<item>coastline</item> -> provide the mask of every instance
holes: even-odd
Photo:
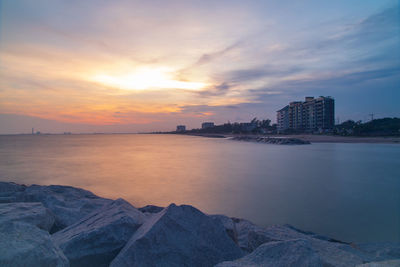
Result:
[[[156,135],[165,134],[171,134],[191,136],[205,137],[210,138],[226,138],[245,137],[256,138],[260,137],[265,138],[289,138],[298,139],[309,142],[314,143],[345,143],[384,144],[400,144],[400,137],[388,136],[365,137],[351,136],[327,135],[298,134],[294,135],[282,135],[272,134],[266,135],[244,134],[223,134],[201,133],[187,133],[165,132],[158,133],[92,133],[72,134],[68,135],[62,134],[46,134],[46,133],[38,135],[24,134],[0,134],[0,136],[50,136],[54,135],[59,136],[91,135],[137,135],[158,134]]]
[[[5,266],[165,266],[216,266],[221,267],[262,266],[370,266],[364,264],[381,264],[378,266],[395,266],[400,263],[400,243],[393,242],[377,243],[347,243],[311,232],[301,230],[289,225],[276,225],[268,227],[260,227],[245,219],[233,218],[223,215],[212,215],[204,213],[192,206],[171,204],[166,207],[148,206],[137,208],[121,198],[114,200],[100,197],[87,190],[70,186],[52,185],[48,186],[34,185],[27,186],[10,182],[0,182],[0,235],[2,239],[0,243],[0,265]]]
[[[313,143],[349,143],[382,144],[400,144],[400,137],[382,137],[384,136],[376,137],[365,137],[347,136],[325,135],[313,135],[309,134],[289,135],[263,135],[241,134],[202,134],[198,133],[194,134],[186,133],[182,133],[182,135],[197,136],[213,138],[225,138],[246,137],[255,138],[259,137],[282,138],[292,138],[310,142]],[[181,134],[180,132],[176,134]]]

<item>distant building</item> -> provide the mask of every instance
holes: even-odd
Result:
[[[205,129],[214,127],[214,122],[206,122],[202,123],[202,129]]]
[[[178,125],[176,128],[176,132],[182,132],[186,131],[186,126],[184,125]]]
[[[277,111],[277,127],[278,131],[281,130],[281,131],[285,130],[289,128],[289,105],[288,105],[283,108]]]
[[[257,124],[255,123],[249,122],[251,123],[240,123],[241,130],[246,132],[250,132],[254,130],[257,126]]]
[[[281,109],[277,111],[277,129],[279,133],[289,129],[301,132],[312,132],[316,131],[323,132],[331,131],[334,127],[334,99],[331,97],[325,97],[321,96],[317,98],[311,97],[306,97],[304,102],[298,101],[293,102]]]

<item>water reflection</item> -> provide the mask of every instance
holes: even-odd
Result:
[[[303,229],[311,230],[343,240],[360,241],[379,241],[400,240],[400,203],[399,199],[400,181],[400,145],[356,144],[315,144],[308,146],[290,146],[266,145],[198,137],[163,135],[71,135],[67,136],[0,136],[0,179],[14,181],[21,183],[60,184],[82,187],[92,191],[101,196],[112,198],[123,197],[137,207],[149,204],[164,206],[172,202],[193,205],[208,213],[221,213],[249,219],[261,225],[289,223]]]

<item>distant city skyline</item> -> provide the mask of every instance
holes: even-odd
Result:
[[[321,1],[141,1],[109,1],[103,0],[78,2],[37,0],[0,1],[0,134],[31,133],[32,128],[43,133],[143,132],[175,130],[177,125],[186,125],[187,129],[200,128],[202,123],[248,122],[253,118],[276,120],[276,111],[290,102],[309,96],[332,96],[335,100],[335,122],[349,119],[367,121],[372,118],[400,117],[400,1],[389,0]]]

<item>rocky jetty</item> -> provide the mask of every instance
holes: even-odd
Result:
[[[70,226],[53,234],[52,238],[55,244],[59,246],[70,261],[71,266],[109,266],[110,262],[116,257],[119,252],[125,245],[140,226],[145,222],[146,216],[123,199],[119,199],[107,204]]]
[[[287,145],[297,145],[312,144],[308,141],[306,141],[301,139],[295,138],[275,137],[255,136],[249,136],[246,135],[242,136],[236,136],[231,138],[231,140],[253,142],[270,144]]]
[[[400,262],[400,243],[381,243],[351,244],[313,233],[300,230],[288,225],[279,225],[267,227],[260,227],[244,219],[232,218],[222,215],[208,215],[191,206],[171,204],[167,207],[148,206],[138,209],[122,199],[113,200],[101,198],[86,190],[67,186],[43,186],[35,185],[27,186],[4,182],[0,183],[0,266],[175,266],[216,266],[220,267],[235,266],[397,266]]]

